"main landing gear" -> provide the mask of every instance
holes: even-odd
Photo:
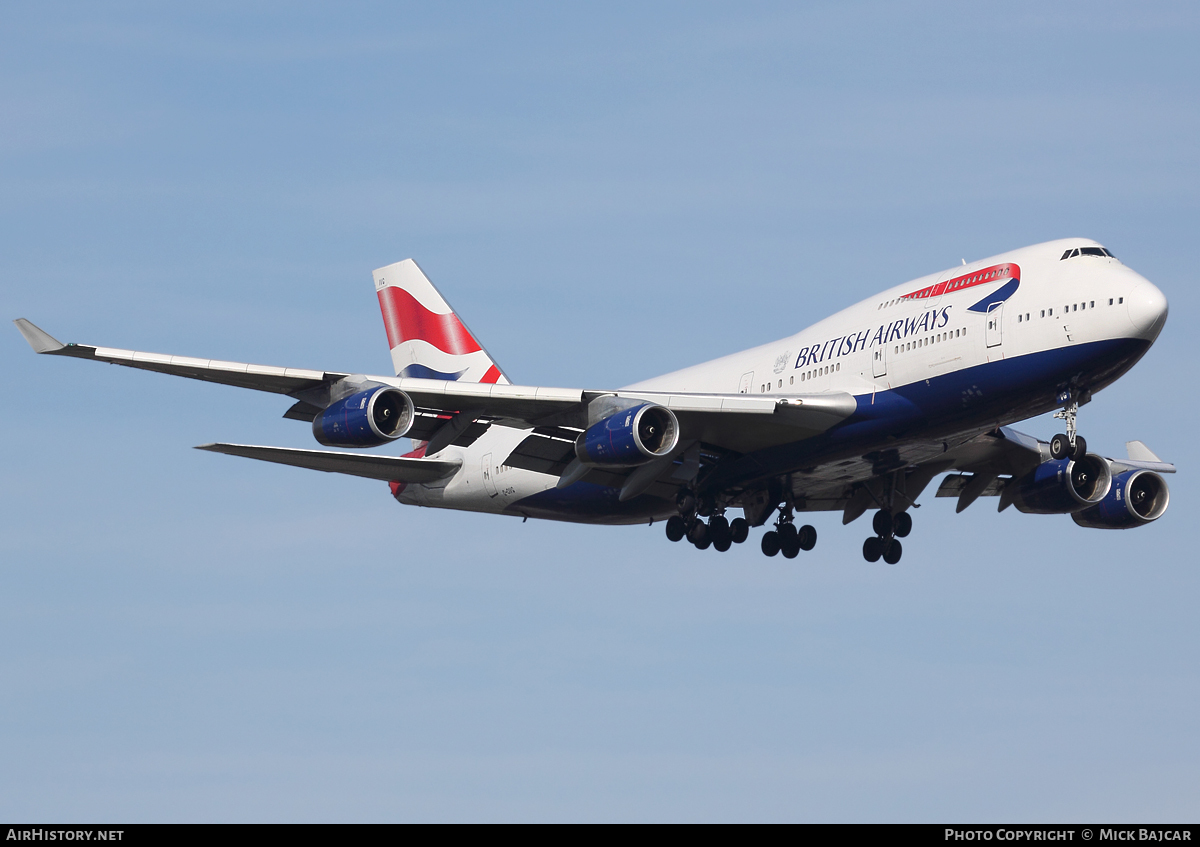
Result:
[[[750,526],[744,518],[736,518],[730,522],[724,515],[724,509],[710,501],[697,503],[695,496],[688,492],[682,492],[677,499],[681,514],[673,516],[666,521],[666,534],[669,540],[676,542],[685,538],[697,548],[703,550],[711,546],[719,552],[727,552],[734,543],[742,543],[748,538]],[[697,516],[697,504],[700,515],[710,515],[707,524]]]
[[[912,528],[912,517],[906,512],[892,513],[882,509],[874,515],[872,525],[876,535],[867,539],[863,545],[863,556],[867,562],[876,562],[881,558],[889,564],[894,565],[900,561],[902,554],[902,545],[899,539],[908,536]]]
[[[785,558],[795,558],[801,550],[810,551],[815,547],[817,536],[815,528],[810,525],[803,525],[798,530],[794,523],[793,511],[790,505],[780,508],[780,514],[774,529],[765,533],[762,538],[761,545],[762,552],[771,558],[782,551]]]
[[[1053,437],[1050,444],[1051,457],[1056,460],[1067,458],[1075,460],[1081,459],[1087,452],[1086,440],[1081,436],[1077,435],[1076,421],[1079,403],[1073,398],[1065,408],[1055,412],[1053,417],[1065,420],[1067,430],[1066,434],[1058,434]]]

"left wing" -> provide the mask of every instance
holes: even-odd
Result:
[[[431,442],[430,455],[450,444],[468,443],[494,422],[526,430],[543,427],[584,429],[595,422],[592,408],[609,407],[613,399],[654,403],[670,408],[681,422],[681,441],[697,441],[740,454],[818,435],[851,415],[858,406],[852,394],[838,393],[761,397],[742,394],[704,394],[633,390],[590,390],[368,375],[267,366],[144,352],[78,344],[64,344],[23,318],[14,322],[36,353],[87,359],[291,396],[299,401],[288,410],[286,417],[310,420],[331,402],[344,383],[371,383],[396,387],[410,396],[418,412],[421,426],[411,435]]]

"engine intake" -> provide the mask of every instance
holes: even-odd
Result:
[[[585,464],[624,466],[639,465],[669,454],[677,445],[679,438],[679,425],[676,416],[668,408],[655,404],[645,404],[622,410],[593,425],[580,436],[576,443],[576,456]]]
[[[317,441],[325,446],[362,448],[378,446],[404,436],[411,427],[415,416],[414,405],[406,393],[392,387],[380,387],[355,393],[335,402],[313,419],[313,433]]]
[[[1098,455],[1089,453],[1077,460],[1066,459],[1045,461],[1024,477],[1009,484],[1016,486],[1011,500],[1020,512],[1039,514],[1060,514],[1073,513],[1100,503],[1109,492],[1112,485],[1112,476],[1107,461]]]
[[[1124,529],[1136,527],[1155,521],[1165,513],[1169,503],[1169,489],[1165,481],[1159,474],[1144,470],[1132,470],[1116,476],[1107,495],[1096,505],[1072,514],[1074,521],[1083,527],[1110,529]]]

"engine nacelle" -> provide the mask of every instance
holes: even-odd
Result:
[[[415,417],[415,409],[409,396],[398,389],[389,387],[378,387],[353,394],[335,402],[313,419],[313,435],[323,445],[333,447],[375,447],[404,436],[411,427]]]
[[[1098,455],[1088,454],[1079,460],[1066,459],[1045,461],[1024,477],[1009,484],[1015,487],[1011,502],[1022,512],[1040,514],[1061,514],[1072,513],[1100,503],[1109,492],[1112,484],[1112,475],[1107,462]]]
[[[1078,525],[1091,528],[1122,529],[1137,527],[1156,520],[1166,511],[1169,501],[1169,489],[1165,481],[1159,474],[1144,470],[1131,470],[1116,476],[1108,493],[1098,504],[1072,514],[1072,518]]]
[[[668,454],[677,446],[679,438],[679,425],[676,416],[668,408],[655,404],[645,404],[622,410],[593,425],[580,436],[576,443],[576,455],[583,464],[622,466],[640,465]]]

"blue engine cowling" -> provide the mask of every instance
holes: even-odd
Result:
[[[580,436],[576,443],[576,455],[583,464],[626,466],[643,464],[659,457],[667,455],[675,448],[679,439],[679,427],[677,417],[668,408],[655,404],[645,404],[620,411],[593,425]]]
[[[1088,454],[1077,460],[1066,459],[1045,461],[1024,477],[1008,484],[1015,487],[1010,501],[1022,512],[1040,514],[1061,514],[1072,513],[1100,503],[1110,491],[1112,476],[1107,462],[1098,455]]]
[[[1169,489],[1165,481],[1159,474],[1144,470],[1131,470],[1116,476],[1107,495],[1096,505],[1072,514],[1072,518],[1078,525],[1091,528],[1122,529],[1137,527],[1156,520],[1166,511],[1169,501]]]
[[[404,436],[411,427],[416,413],[410,398],[403,391],[388,387],[378,387],[369,390],[358,392],[335,402],[313,419],[313,433],[317,441],[326,446],[337,447],[375,447]]]

